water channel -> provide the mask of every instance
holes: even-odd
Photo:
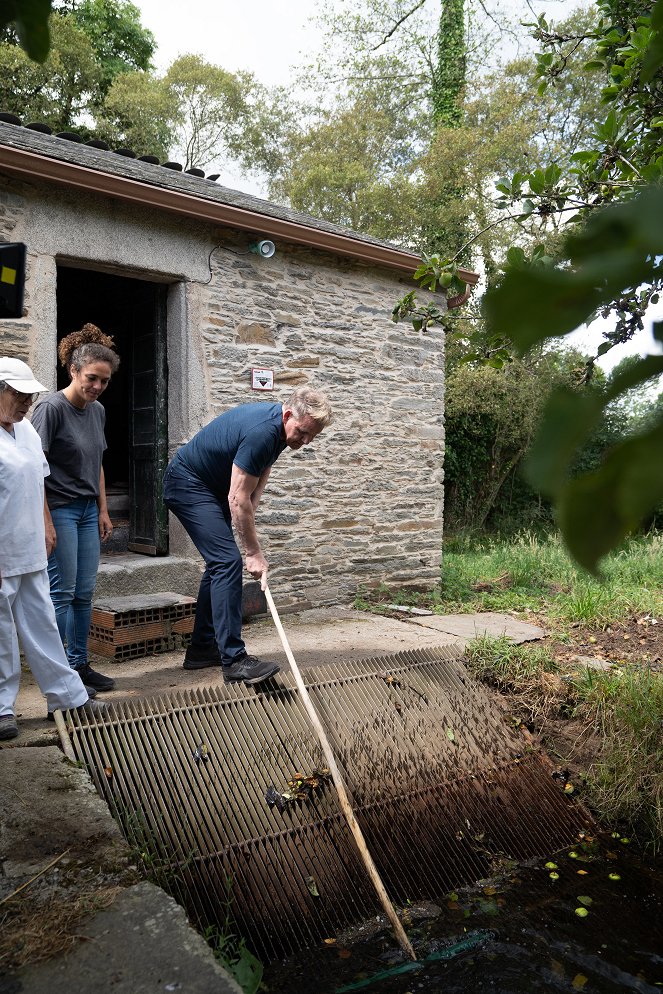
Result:
[[[643,860],[629,840],[611,837],[585,840],[571,849],[519,866],[506,864],[494,878],[440,897],[436,905],[413,905],[405,910],[407,930],[422,964],[414,970],[396,972],[407,964],[389,931],[371,922],[344,936],[330,936],[325,944],[265,969],[264,982],[270,994],[334,994],[356,990],[374,994],[415,994],[419,991],[444,994],[556,994],[581,991],[585,994],[659,994],[663,989],[663,863]]]

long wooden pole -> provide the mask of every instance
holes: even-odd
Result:
[[[302,700],[317,734],[336,788],[342,810],[353,834],[362,859],[385,911],[391,922],[397,939],[404,952],[415,962],[417,957],[390,900],[374,862],[367,848],[363,834],[350,804],[345,786],[328,739],[303,680],[282,625],[269,588],[265,585],[265,595],[271,614],[280,637]]]
[[[64,753],[71,762],[76,762],[76,756],[71,743],[62,711],[57,708],[54,712],[54,718],[57,730],[59,734]]]

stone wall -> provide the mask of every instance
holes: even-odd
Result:
[[[28,244],[27,317],[17,322],[0,321],[0,349],[31,361],[36,375],[51,386],[55,383],[56,313],[56,258],[168,283],[169,447],[171,454],[206,421],[237,403],[259,400],[285,401],[295,386],[310,382],[330,394],[336,421],[309,447],[297,453],[286,450],[276,464],[258,513],[260,534],[272,569],[272,587],[280,603],[331,603],[351,597],[360,586],[382,583],[428,587],[438,579],[442,529],[443,392],[443,344],[440,332],[423,335],[390,321],[391,307],[410,285],[396,273],[300,247],[278,244],[275,257],[266,259],[247,253],[247,235],[54,187],[0,179],[0,237]],[[275,393],[254,393],[250,380],[253,366],[274,369]],[[171,523],[171,552],[190,555],[191,546],[176,522]]]
[[[358,586],[382,583],[428,587],[438,579],[442,529],[443,395],[443,348],[440,334],[418,335],[391,321],[389,312],[406,287],[393,273],[298,248],[278,245],[276,255],[268,260],[220,249],[213,256],[213,276],[202,321],[212,411],[218,414],[237,401],[261,398],[247,390],[251,366],[274,369],[275,393],[263,395],[283,402],[295,386],[309,382],[328,392],[334,406],[335,422],[309,447],[296,453],[286,450],[275,465],[259,514],[259,527],[272,568],[274,586],[315,603],[334,602],[352,595]]]

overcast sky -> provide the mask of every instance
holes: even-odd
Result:
[[[292,82],[292,67],[311,61],[322,44],[320,31],[311,20],[316,8],[312,0],[251,0],[247,4],[233,0],[134,0],[142,15],[142,23],[154,33],[158,47],[155,60],[158,69],[163,70],[179,55],[187,53],[198,54],[230,71],[246,70],[253,72],[265,85],[282,85]],[[648,328],[627,346],[618,346],[601,359],[601,364],[607,371],[625,355],[640,351],[660,351]],[[537,11],[546,11],[558,17],[578,7],[578,0],[531,0]],[[222,183],[264,196],[264,192],[254,180],[226,170],[222,175]],[[590,331],[584,329],[571,336],[577,348],[593,349],[600,341],[600,322]],[[526,0],[504,0],[506,7],[512,10],[517,20],[531,20],[531,10]],[[658,319],[663,318],[663,302],[656,309]]]
[[[314,8],[312,0],[251,0],[247,3],[239,3],[235,0],[191,0],[187,3],[180,0],[133,0],[141,11],[143,24],[153,32],[158,43],[157,66],[162,70],[180,54],[191,53],[199,54],[228,70],[250,70],[266,85],[285,84],[291,80],[290,66],[306,59],[299,55],[317,43],[318,34],[308,22]]]
[[[163,0],[132,0],[142,13],[142,23],[154,33],[158,44],[157,67],[163,69],[180,54],[189,53],[203,54],[208,60],[231,70],[250,70],[265,84],[284,84],[291,81],[291,67],[310,60],[322,43],[320,29],[312,22],[317,9],[323,5],[325,9],[342,6],[344,0],[255,0],[243,4],[233,0]],[[506,16],[516,22],[533,20],[532,9],[555,17],[561,17],[582,4],[581,0],[517,0],[491,0],[490,9],[505,12],[497,16],[502,24]],[[432,15],[436,15],[436,4],[431,0],[429,5]]]

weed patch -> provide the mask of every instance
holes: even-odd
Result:
[[[225,885],[224,911],[222,920],[216,924],[210,925],[203,929],[203,936],[212,950],[216,959],[222,964],[235,979],[245,994],[256,994],[262,983],[263,965],[248,948],[244,939],[236,933],[232,917],[233,883],[231,877],[226,877]]]
[[[604,822],[636,837],[648,849],[659,852],[663,832],[663,675],[648,668],[620,667],[599,671],[557,657],[549,646],[512,645],[507,639],[484,636],[471,641],[466,650],[466,664],[474,676],[507,695],[515,715],[540,734],[545,734],[548,723],[560,718],[569,718],[578,739],[593,741],[595,754],[583,774],[585,800]]]
[[[600,733],[603,744],[597,762],[591,765],[585,776],[589,802],[599,815],[611,822],[623,824],[631,833],[638,834],[655,851],[660,849],[663,832],[663,676],[647,670],[628,670],[605,673],[586,672],[574,682],[574,689],[577,697],[576,714],[595,727]]]
[[[553,654],[545,647],[521,645],[515,645],[505,637],[480,636],[470,642],[466,649],[465,658],[467,667],[474,676],[503,693],[509,695],[510,703],[516,715],[528,725],[540,728],[550,716],[558,714],[569,698],[569,685],[560,676],[559,667]]]
[[[250,951],[247,947],[244,939],[236,935],[232,931],[220,929],[216,926],[208,926],[203,932],[203,936],[212,949],[215,957],[228,971],[235,979],[245,994],[254,994],[260,989],[263,972],[263,965]]]

